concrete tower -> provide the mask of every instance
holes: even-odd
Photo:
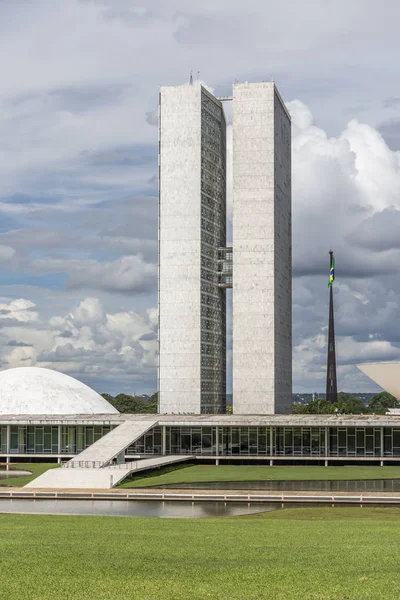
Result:
[[[263,414],[286,413],[291,412],[292,372],[291,307],[291,129],[290,116],[273,82],[237,84],[233,86],[233,410],[235,414]]]
[[[159,413],[225,413],[226,371],[225,361],[226,335],[225,291],[218,283],[218,249],[226,244],[226,125],[221,103],[199,84],[162,88],[160,94],[159,150],[159,386]]]

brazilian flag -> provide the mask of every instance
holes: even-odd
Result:
[[[331,256],[331,261],[329,277],[328,287],[332,287],[335,276],[334,274],[335,270],[335,263],[333,255],[333,252]]]

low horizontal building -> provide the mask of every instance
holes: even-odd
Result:
[[[355,462],[400,462],[400,415],[260,415],[142,415],[121,414],[93,390],[70,377],[48,369],[24,368],[0,372],[0,462],[37,461],[76,461],[105,466],[116,459],[122,461],[129,457],[137,457],[189,455],[201,460],[232,461],[257,460],[270,462],[299,461],[322,463]]]
[[[20,461],[28,459],[43,460],[67,460],[80,455],[110,432],[125,423],[126,431],[132,425],[132,439],[124,438],[110,460],[123,453],[125,457],[186,454],[205,459],[216,458],[223,460],[249,459],[276,460],[338,461],[347,460],[373,461],[400,460],[400,415],[371,416],[355,415],[312,415],[248,416],[234,417],[227,415],[210,416],[134,415],[123,414],[71,415],[22,415],[0,415],[0,461]]]

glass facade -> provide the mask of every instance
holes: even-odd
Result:
[[[6,425],[2,425],[1,427],[0,425],[0,449],[1,453],[7,453],[7,427]]]
[[[200,412],[211,414],[225,413],[226,393],[226,297],[225,290],[219,287],[218,262],[218,249],[226,245],[226,124],[222,106],[203,88],[201,98],[201,224],[200,228],[201,238],[201,342],[201,389]]]
[[[10,441],[9,454],[75,454],[80,452],[91,445],[111,430],[114,426],[106,425],[74,425],[68,426],[48,425],[10,425]],[[7,454],[7,426],[3,424],[0,428],[0,446],[2,454]]]
[[[316,426],[312,427],[298,426],[240,426],[235,427],[219,426],[165,426],[165,455],[184,454],[207,456],[231,456],[306,457],[332,457],[342,458],[372,457],[400,457],[400,427],[334,427]],[[107,425],[0,425],[0,454],[32,454],[75,455],[87,448],[116,426]],[[163,451],[163,427],[155,426],[126,450],[126,455],[161,455]],[[9,452],[7,452],[7,430],[9,426]]]
[[[263,456],[302,457],[400,457],[400,428],[391,427],[249,427],[166,427],[165,454],[182,454],[218,456]],[[161,426],[150,431],[129,448],[128,452],[134,454],[162,454]],[[157,436],[158,442],[153,445],[154,453],[151,449],[150,435]]]

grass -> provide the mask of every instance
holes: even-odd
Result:
[[[281,480],[351,480],[374,479],[385,479],[400,478],[400,467],[358,466],[333,466],[329,467],[309,466],[225,466],[196,465],[177,468],[170,467],[159,471],[155,475],[153,470],[147,475],[138,475],[119,486],[125,488],[159,486],[167,484],[182,483],[238,481]]]
[[[49,469],[60,467],[57,463],[14,463],[10,465],[12,470],[24,470],[32,472],[30,475],[24,475],[20,477],[15,477],[8,479],[0,479],[0,487],[7,487],[11,486],[16,487],[21,487],[25,485]],[[1,593],[1,587],[0,589],[0,595]],[[2,469],[3,472],[3,466]]]
[[[400,581],[399,563],[400,559],[400,509],[349,508],[297,508],[248,517],[213,519],[142,519],[134,518],[21,515],[0,515],[0,597],[9,600],[52,600],[57,597],[72,600],[119,600],[123,598],[138,600],[394,600],[399,597]]]

